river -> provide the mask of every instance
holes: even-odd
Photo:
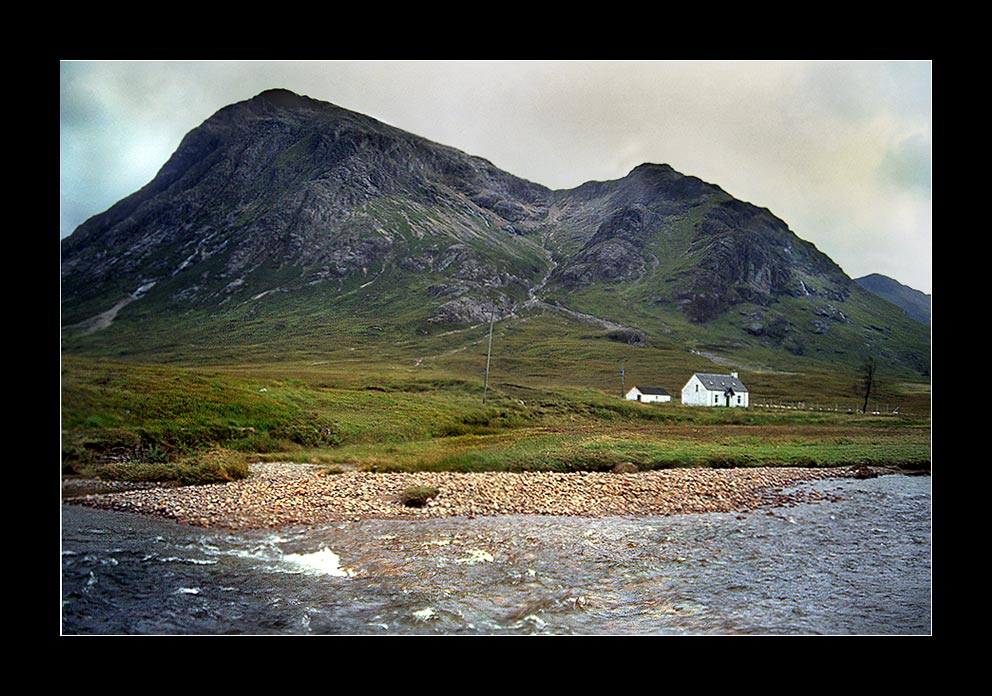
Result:
[[[888,475],[866,480],[845,479],[803,484],[830,493],[832,500],[738,514],[595,518],[526,516],[338,522],[319,526],[236,532],[185,526],[168,520],[62,504],[62,635],[930,635],[932,623],[931,476]]]

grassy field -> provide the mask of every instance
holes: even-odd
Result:
[[[499,362],[484,403],[479,354],[466,350],[424,361],[390,361],[364,354],[337,355],[325,360],[290,360],[204,366],[154,365],[64,355],[61,376],[62,472],[135,479],[171,479],[192,483],[243,476],[248,461],[293,461],[318,463],[331,470],[578,471],[706,466],[833,466],[857,464],[927,467],[930,460],[929,385],[889,382],[879,399],[901,405],[899,414],[863,415],[822,409],[850,392],[851,375],[762,373],[743,374],[753,394],[793,408],[710,409],[670,404],[641,404],[622,400],[616,362],[605,352],[528,362],[523,352]],[[807,401],[811,383],[832,398],[815,407]],[[695,359],[682,357],[673,374],[689,369]],[[643,350],[627,369],[650,359]],[[675,356],[655,356],[669,366]]]

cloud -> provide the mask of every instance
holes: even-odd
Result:
[[[882,182],[910,193],[917,193],[928,198],[931,196],[932,176],[932,148],[928,134],[912,134],[896,144],[886,151],[879,167],[879,175]]]

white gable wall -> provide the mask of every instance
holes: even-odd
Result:
[[[713,398],[711,394],[705,387],[695,374],[693,375],[687,384],[683,387],[681,399],[683,404],[701,406],[713,405]]]

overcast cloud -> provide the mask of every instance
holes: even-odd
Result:
[[[717,185],[735,197],[769,209],[802,238],[812,242],[854,278],[876,271],[929,294],[932,286],[932,64],[928,61],[801,62],[707,61],[501,61],[166,62],[150,61],[88,62],[63,61],[60,72],[60,237],[150,181],[178,146],[183,136],[223,107],[278,86],[377,118],[394,126],[487,159],[507,172],[561,190],[589,181],[618,179],[643,162],[663,163]]]

